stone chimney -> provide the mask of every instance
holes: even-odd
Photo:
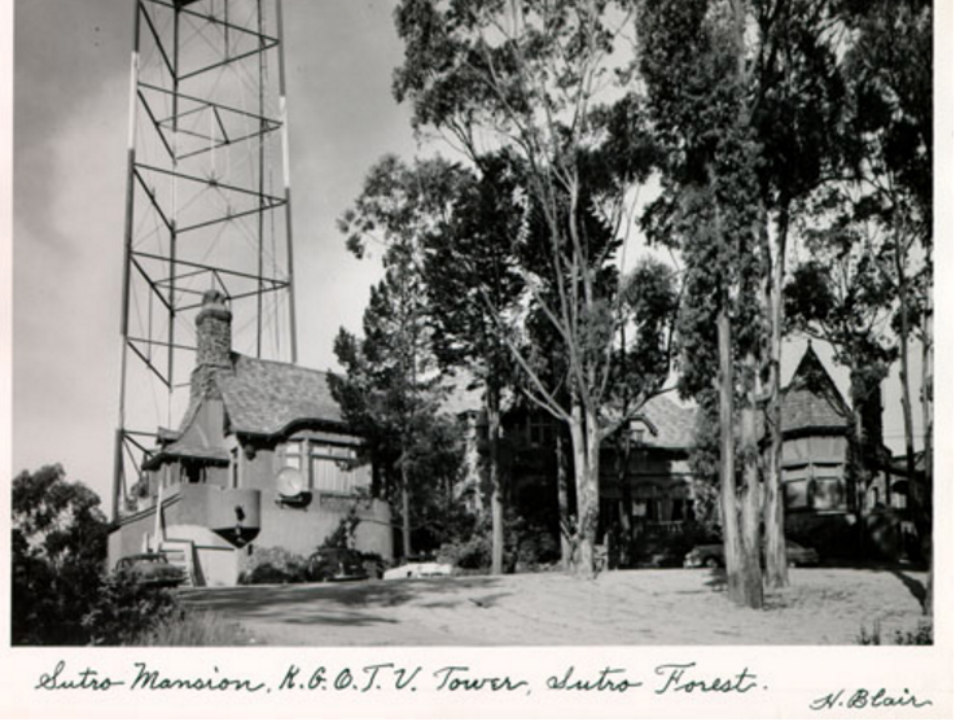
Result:
[[[191,377],[191,396],[197,398],[220,398],[220,391],[213,380],[216,369],[231,369],[231,354],[232,334],[231,329],[232,313],[226,304],[226,296],[218,290],[208,290],[203,296],[201,309],[196,317],[196,333],[197,341],[196,364]]]

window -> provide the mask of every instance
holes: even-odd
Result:
[[[284,467],[290,467],[298,470],[302,469],[302,441],[298,440],[292,440],[285,443],[283,451],[283,463]]]
[[[528,418],[528,441],[530,445],[537,447],[545,446],[549,443],[552,423],[550,418],[539,413]]]
[[[809,481],[805,479],[801,479],[784,483],[785,509],[801,509],[809,507],[808,490],[807,486]]]
[[[660,502],[656,499],[649,499],[646,501],[647,507],[645,517],[652,522],[660,522]]]
[[[686,517],[686,501],[681,498],[675,498],[672,500],[671,521],[683,521]]]
[[[181,463],[181,482],[189,484],[198,484],[206,482],[206,476],[205,467],[197,462],[184,459]]]
[[[845,508],[844,495],[844,489],[842,481],[837,478],[820,478],[810,481],[810,507],[817,510],[839,510]]]
[[[352,447],[315,443],[310,444],[310,480],[311,488],[331,494],[352,494],[355,489],[370,486],[370,465],[356,466],[356,450]]]

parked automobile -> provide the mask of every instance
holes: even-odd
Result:
[[[723,567],[725,563],[724,546],[719,544],[713,544],[697,545],[685,556],[683,565],[687,568],[694,568],[703,567],[714,568]],[[791,540],[787,540],[786,545],[787,563],[791,567],[815,565],[819,563],[819,555],[815,549],[804,547]]]
[[[422,555],[405,558],[401,564],[384,572],[383,579],[388,580],[445,576],[453,575],[453,567],[450,563],[438,562],[431,556]]]
[[[790,567],[809,566],[819,564],[820,560],[818,552],[813,548],[807,548],[787,539],[786,546],[787,562]]]
[[[162,553],[143,553],[120,558],[116,564],[115,569],[119,572],[123,571],[128,572],[136,576],[142,584],[157,587],[176,587],[185,581],[186,574],[183,568],[170,563],[166,555]]]
[[[355,550],[344,548],[320,548],[309,557],[307,564],[307,580],[322,582],[335,581],[366,580],[368,575],[364,567],[362,555]]]

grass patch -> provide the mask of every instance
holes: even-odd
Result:
[[[187,610],[177,616],[166,619],[155,627],[140,634],[130,644],[136,646],[202,646],[206,647],[225,646],[246,646],[254,643],[255,639],[237,623],[228,621],[213,611],[195,611]]]
[[[903,631],[899,630],[894,631],[892,638],[892,644],[899,645],[933,645],[933,635],[932,622],[922,619],[918,624],[916,630]],[[880,621],[874,621],[872,632],[868,630],[862,625],[856,642],[861,645],[883,645]]]

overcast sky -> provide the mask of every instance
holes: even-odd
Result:
[[[111,467],[112,434],[117,420],[126,135],[134,2],[119,0],[17,0],[15,5],[14,304],[13,470],[33,469],[45,463],[62,461],[70,477],[90,484],[107,500]],[[402,59],[402,47],[393,32],[391,2],[349,0],[286,0],[284,6],[299,334],[301,365],[333,367],[332,340],[340,324],[358,332],[360,315],[380,270],[377,260],[358,261],[346,251],[333,222],[359,192],[365,172],[383,153],[394,152],[411,158],[416,151],[405,110],[394,102],[390,92],[391,71]]]
[[[18,0],[15,4],[13,470],[33,469],[50,462],[63,462],[70,478],[82,480],[99,492],[108,506],[113,438],[117,417],[126,135],[133,0]],[[358,261],[346,251],[333,222],[358,193],[366,170],[387,151],[411,158],[417,151],[410,130],[407,110],[394,102],[389,89],[391,72],[403,57],[387,0],[284,0],[287,63],[300,363],[313,368],[335,367],[331,342],[341,324],[357,332],[370,287],[381,271],[377,260]],[[885,388],[887,436],[895,451],[903,446],[895,382]],[[795,348],[787,355],[785,373],[791,373],[800,353]],[[843,372],[831,371],[843,385]]]

